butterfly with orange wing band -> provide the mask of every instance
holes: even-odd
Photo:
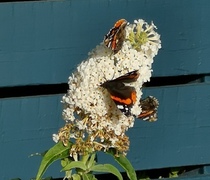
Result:
[[[140,115],[139,114],[138,118],[152,122],[157,120],[157,109],[159,105],[159,104],[158,100],[154,97],[153,96],[149,96],[144,99],[140,100],[140,105],[142,109],[142,111]]]
[[[127,24],[127,21],[125,19],[121,19],[117,21],[112,29],[111,28],[109,32],[106,36],[105,34],[104,40],[104,44],[113,51],[114,55],[115,54],[120,50],[121,50],[122,46],[126,36],[125,28]]]
[[[106,89],[109,93],[111,98],[115,103],[117,107],[121,112],[127,116],[131,116],[131,109],[133,105],[136,101],[136,91],[134,87],[127,85],[123,84],[126,83],[130,83],[134,82],[138,79],[139,75],[138,69],[128,73],[113,80],[109,80],[100,85],[102,87]]]

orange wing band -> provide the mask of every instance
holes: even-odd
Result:
[[[136,92],[132,92],[131,97],[126,99],[122,99],[118,97],[114,96],[111,96],[111,97],[113,100],[123,104],[130,105],[135,103],[136,101]]]

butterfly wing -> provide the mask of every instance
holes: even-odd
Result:
[[[138,70],[137,70],[130,72],[113,80],[107,81],[101,85],[103,87],[107,89],[110,94],[111,99],[114,101],[119,110],[121,110],[126,116],[130,116],[131,114],[131,109],[133,105],[136,101],[136,91],[134,87],[126,85],[123,83],[128,83],[136,81],[139,76]]]
[[[148,97],[142,100],[140,100],[140,103],[142,110],[141,114],[137,117],[140,118],[144,120],[147,120],[153,122],[151,121],[156,121],[157,119],[157,109],[159,104],[158,100],[154,97],[152,96],[148,96]]]
[[[125,39],[126,34],[125,32],[125,28],[127,24],[127,21],[125,19],[121,19],[117,21],[114,26],[104,38],[104,44],[114,52],[115,55],[122,47],[123,43]]]
[[[127,73],[124,75],[117,78],[111,81],[120,81],[125,83],[129,83],[134,82],[138,79],[139,75],[140,75],[138,70],[133,70],[135,71],[132,71],[128,73]]]
[[[111,98],[115,103],[118,109],[120,110],[127,116],[131,115],[131,114],[130,110],[132,106],[136,101],[136,92],[134,87],[124,85],[124,83],[119,81],[108,81],[101,85],[101,86],[105,88],[106,88],[109,93]]]

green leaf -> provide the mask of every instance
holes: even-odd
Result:
[[[72,175],[73,180],[81,180],[81,176],[79,174],[76,174]]]
[[[69,150],[72,144],[73,143],[67,143],[69,144],[65,147],[62,142],[59,142],[56,144],[46,152],[46,154],[44,155],[39,168],[36,178],[36,180],[41,180],[41,178],[47,169],[53,162],[57,160],[62,159],[69,156]]]
[[[85,163],[86,165],[86,163],[90,157],[90,154],[85,154],[87,155],[83,155],[81,161]]]
[[[66,171],[70,170],[74,168],[78,168],[84,170],[84,172],[87,168],[84,162],[78,161],[73,161],[71,162],[62,169],[62,171]]]
[[[63,158],[61,161],[61,166],[64,167],[69,164],[69,163],[73,161],[73,158],[71,157],[65,157],[67,158]]]
[[[169,174],[169,178],[178,177],[179,176],[178,173],[179,173],[181,168],[178,168],[174,167],[176,168],[171,168],[171,170]]]
[[[94,174],[91,173],[93,172],[91,172],[87,174],[88,178],[92,180],[97,180],[97,179]]]
[[[90,177],[86,174],[84,172],[82,175],[82,179],[85,180],[92,180],[92,178],[88,178]]]
[[[120,164],[121,167],[126,171],[127,175],[128,176],[130,180],[137,180],[137,178],[135,170],[128,159],[124,156],[121,154],[119,154],[117,158],[115,155],[115,154],[114,150],[111,150],[107,153],[113,156],[116,162],[117,160],[118,164]]]
[[[111,164],[107,164],[101,165],[103,164],[99,164],[94,166],[91,168],[91,171],[100,172],[106,172],[111,173],[118,177],[119,180],[123,180],[122,176],[118,169],[112,165]]]
[[[87,168],[90,168],[95,165],[95,161],[96,153],[93,153],[89,159],[87,163]]]

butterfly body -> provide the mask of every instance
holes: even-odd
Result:
[[[131,114],[131,109],[133,105],[136,101],[136,92],[135,88],[131,86],[126,84],[126,83],[130,83],[134,82],[138,79],[139,75],[138,69],[134,71],[130,72],[113,80],[109,80],[105,82],[100,86],[104,88],[109,92],[111,98],[115,103],[118,109],[122,111],[126,116],[130,116]]]
[[[117,21],[114,26],[104,38],[104,44],[114,52],[115,55],[120,49],[121,51],[122,46],[126,36],[125,28],[127,24],[127,21],[125,19],[121,19]]]

